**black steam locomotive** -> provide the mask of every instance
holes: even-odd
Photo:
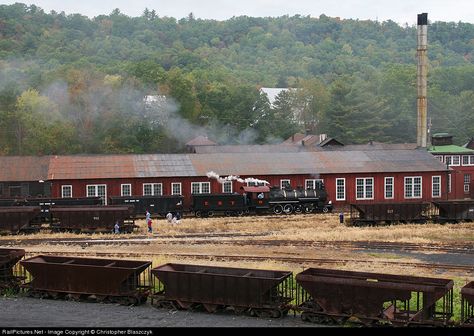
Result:
[[[293,189],[283,189],[276,187],[259,186],[255,187],[251,186],[247,186],[241,187],[243,194],[234,193],[232,194],[205,194],[193,195],[192,200],[191,210],[196,217],[209,217],[215,214],[224,214],[228,216],[237,216],[245,214],[262,214],[273,213],[278,215],[296,213],[331,212],[333,208],[331,201],[327,201],[327,193],[323,183],[319,182],[316,186],[316,189],[305,189],[301,188]]]

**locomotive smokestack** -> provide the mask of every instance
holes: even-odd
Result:
[[[417,33],[417,56],[418,60],[417,73],[417,146],[425,148],[427,147],[427,23],[428,25],[427,13],[418,14]]]

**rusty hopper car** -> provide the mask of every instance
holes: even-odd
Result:
[[[183,203],[184,197],[180,195],[174,195],[170,196],[125,196],[109,197],[109,205],[134,206],[134,216],[137,218],[145,218],[146,211],[148,210],[152,216],[159,216],[164,217],[169,211],[174,215],[178,212],[183,212]]]
[[[461,289],[461,322],[460,320],[462,326],[467,326],[474,327],[474,281],[472,281],[467,284]]]
[[[16,234],[22,232],[27,232],[34,231],[39,229],[39,227],[33,226],[32,223],[33,219],[34,219],[40,215],[41,211],[40,207],[36,207],[24,206],[21,207],[15,206],[11,207],[0,207],[0,234]]]
[[[435,219],[436,221],[441,223],[450,222],[470,221],[474,220],[474,200],[453,200],[451,201],[438,201],[432,202],[438,210],[438,214]]]
[[[31,280],[24,285],[29,295],[44,298],[63,298],[75,300],[95,300],[101,302],[114,302],[125,305],[131,304],[135,305],[146,302],[149,292],[148,270],[152,262],[146,261],[122,260],[53,256],[39,255],[19,262],[27,271]]]
[[[367,203],[351,204],[350,211],[350,222],[352,226],[378,225],[382,224],[405,223],[426,223],[429,218],[428,210],[429,212],[430,203],[420,202],[406,202],[404,203]]]
[[[118,222],[120,227],[121,232],[132,232],[135,226],[133,216],[133,207],[129,206],[82,206],[60,207],[55,206],[50,208],[52,220],[51,226],[54,230],[59,231],[92,232],[112,232],[116,222]]]
[[[211,217],[215,214],[236,215],[242,215],[247,209],[243,195],[237,194],[201,194],[197,195],[192,195],[192,210],[196,217]]]
[[[248,313],[252,315],[274,317],[280,317],[288,313],[288,305],[292,299],[291,293],[293,285],[292,272],[208,266],[177,264],[168,263],[152,269],[153,287],[152,304],[156,307],[176,307],[186,309],[202,307],[209,312],[213,312],[223,309],[231,309],[238,313]]]
[[[302,313],[302,319],[322,323],[343,323],[350,319],[366,325],[388,324],[399,326],[426,325],[434,326],[443,325],[448,325],[453,314],[453,281],[444,279],[372,273],[310,268],[296,275],[296,280],[298,287],[297,304]]]
[[[21,249],[4,249],[3,247],[0,251],[0,294],[3,294],[5,291],[10,290],[15,292],[19,290],[21,282],[21,278],[15,270],[15,266],[25,255],[25,250]]]

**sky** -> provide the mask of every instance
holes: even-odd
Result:
[[[417,14],[428,13],[429,22],[441,21],[450,22],[465,22],[474,23],[474,0],[328,0],[98,0],[0,0],[0,4],[12,4],[16,2],[21,2],[29,5],[34,4],[48,13],[52,10],[59,12],[63,11],[67,14],[79,13],[91,18],[102,14],[109,15],[116,7],[124,14],[134,17],[141,16],[145,8],[154,9],[160,17],[167,16],[180,19],[192,12],[196,18],[221,20],[225,20],[235,16],[245,15],[255,17],[273,17],[285,15],[292,16],[298,14],[305,16],[318,17],[322,14],[332,17],[339,17],[343,19],[375,20],[380,21],[392,20],[402,25],[407,24],[412,25],[416,24]]]

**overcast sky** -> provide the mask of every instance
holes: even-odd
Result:
[[[29,5],[34,4],[42,8],[48,13],[52,10],[59,12],[64,11],[68,14],[79,13],[91,17],[103,14],[110,14],[113,9],[119,8],[122,13],[132,17],[140,16],[145,8],[154,9],[160,17],[169,16],[179,19],[185,17],[192,12],[196,18],[223,20],[236,16],[246,15],[256,17],[291,15],[299,14],[305,16],[318,17],[322,14],[332,17],[359,19],[368,19],[382,21],[391,20],[401,24],[416,24],[417,14],[427,12],[429,21],[460,21],[474,23],[474,0],[322,0],[36,0],[32,1],[26,0],[0,0],[0,4],[12,4],[16,2],[21,2]]]

